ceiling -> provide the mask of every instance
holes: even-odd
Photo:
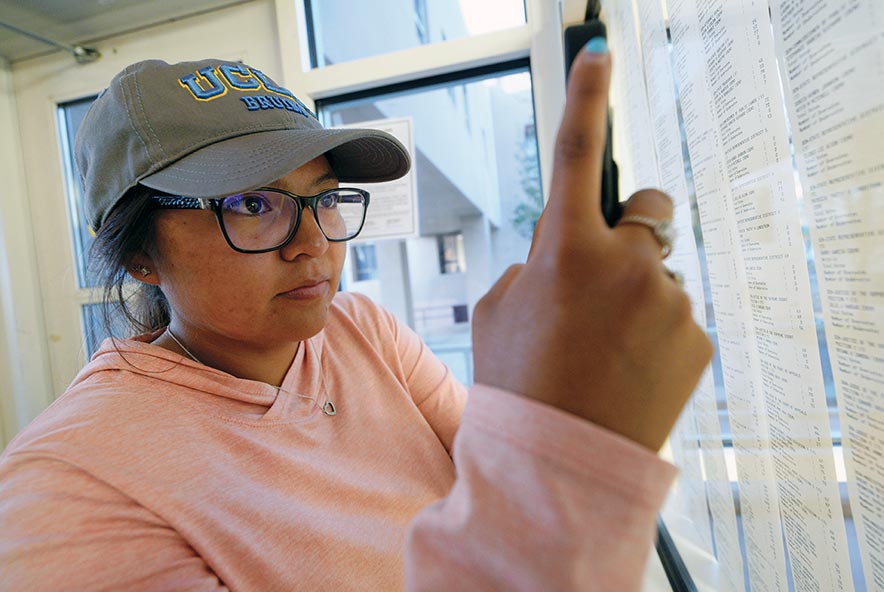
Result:
[[[252,0],[0,0],[0,58],[10,62],[14,62],[62,50],[33,39],[2,26],[4,22],[24,30],[69,46],[82,45],[88,47],[90,43],[112,36],[227,6],[247,2]],[[582,22],[587,0],[561,0],[564,23]]]
[[[82,45],[88,47],[90,43],[112,36],[227,6],[243,3],[250,0],[0,0],[0,58],[14,62],[62,50],[34,39],[5,27],[5,23],[68,46]]]

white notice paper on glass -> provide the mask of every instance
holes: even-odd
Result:
[[[795,590],[839,590],[852,588],[846,538],[835,474],[829,425],[795,185],[766,0],[695,0],[670,3],[675,57],[713,287],[731,423],[734,435],[752,589],[787,590],[780,532],[785,532]],[[704,76],[691,76],[699,67]],[[775,477],[776,492],[769,485]]]
[[[631,3],[620,0],[602,0],[602,6],[608,18],[608,36],[615,62],[611,83],[611,95],[613,122],[613,146],[614,156],[619,168],[619,189],[621,202],[637,190],[649,187],[658,187],[660,183],[658,176],[649,116],[644,74],[641,64],[642,57]]]
[[[408,174],[398,180],[381,183],[361,183],[357,186],[370,191],[370,202],[363,229],[356,240],[360,242],[377,240],[414,238],[418,236],[418,213],[417,188],[415,168],[416,156],[413,138],[413,122],[411,117],[403,117],[369,121],[348,125],[335,126],[339,128],[365,128],[381,130],[390,133],[405,146],[411,158],[412,167]]]
[[[691,297],[697,323],[705,327],[705,303],[697,249],[694,238],[677,115],[674,84],[668,59],[662,10],[656,0],[647,0],[638,6],[643,22],[640,40],[634,8],[630,2],[603,2],[606,11],[609,36],[615,53],[613,81],[616,96],[614,114],[615,146],[620,143],[619,157],[631,165],[621,166],[623,197],[638,187],[662,187],[675,201],[673,223],[680,236],[666,265],[683,275],[685,289]],[[680,469],[680,475],[662,513],[672,536],[712,555],[714,547],[711,536],[710,512],[715,519],[716,543],[727,583],[716,581],[716,590],[742,590],[742,568],[733,499],[727,478],[711,373],[707,373],[675,425],[669,441],[674,462]],[[707,504],[707,480],[717,480],[717,484],[708,486],[708,491],[718,497]],[[649,57],[648,48],[657,42],[662,52]],[[712,436],[709,417],[716,425]],[[706,481],[703,475],[703,463],[706,467]]]
[[[636,13],[631,2],[604,2],[604,6],[608,16],[608,29],[615,57],[613,77],[625,98],[615,112],[615,132],[620,133],[632,162],[633,180],[621,186],[632,188],[659,187],[668,193],[675,202],[673,222],[679,237],[667,262],[669,268],[682,274],[686,289],[692,298],[695,320],[705,327],[704,299],[700,274],[692,271],[698,264],[691,223],[690,205],[688,199],[675,104],[674,86],[670,75],[668,92],[671,99],[671,120],[660,114],[658,78],[650,72],[644,42],[639,36]],[[713,547],[694,405],[697,397],[704,397],[705,391],[698,389],[694,394],[694,400],[685,407],[671,434],[669,440],[674,462],[680,469],[679,478],[662,513],[672,535],[679,535],[710,555]],[[658,20],[662,31],[662,11]],[[673,142],[678,147],[673,154]],[[671,129],[665,123],[674,123]]]
[[[781,535],[779,504],[769,447],[767,420],[760,385],[760,375],[744,268],[732,205],[733,201],[724,151],[723,133],[718,124],[713,83],[720,80],[736,56],[719,54],[713,44],[722,37],[720,16],[724,11],[723,2],[699,2],[695,0],[674,0],[668,3],[673,47],[673,63],[682,106],[704,241],[730,420],[737,462],[743,523],[752,589],[788,590]],[[718,95],[719,101],[727,95]]]
[[[672,197],[676,205],[674,220],[679,233],[676,248],[667,262],[668,266],[682,274],[685,288],[692,300],[695,318],[702,327],[707,326],[706,303],[701,276],[699,257],[694,235],[677,107],[674,76],[672,69],[661,0],[639,0],[636,4],[651,119],[662,188]],[[692,398],[695,440],[700,444],[705,475],[708,511],[712,518],[711,528],[708,517],[696,515],[707,511],[705,502],[692,510],[692,521],[698,531],[714,531],[715,555],[718,560],[720,573],[715,589],[724,592],[742,592],[745,588],[734,501],[726,466],[714,383],[711,369],[707,369]]]
[[[818,0],[811,9],[801,0],[773,0],[771,8],[798,165],[813,242],[827,340],[838,401],[851,506],[868,591],[884,592],[884,380],[884,334],[881,329],[884,316],[884,146],[884,4],[879,0]]]

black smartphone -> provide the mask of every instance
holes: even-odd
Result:
[[[603,160],[601,196],[601,207],[603,215],[608,225],[612,227],[616,224],[622,213],[618,189],[618,170],[612,155],[612,132],[611,119],[609,114],[607,122],[607,137]],[[564,47],[566,82],[569,75],[572,62],[590,39],[597,37],[606,37],[606,26],[597,18],[589,18],[584,24],[567,27],[564,33]]]

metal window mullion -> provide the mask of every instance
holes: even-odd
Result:
[[[535,126],[544,204],[548,201],[552,170],[555,139],[565,106],[565,78],[562,34],[563,36],[562,20],[559,3],[546,0],[525,0],[526,14],[530,31],[530,61],[534,106]]]
[[[477,36],[431,44],[315,69],[309,69],[309,48],[306,19],[303,1],[275,0],[283,84],[294,92],[312,108],[315,99],[403,82],[415,78],[421,78],[523,57],[529,54],[531,43],[529,24],[509,29]]]
[[[529,56],[531,43],[529,27],[521,27],[480,36],[448,41],[337,64],[301,73],[297,88],[315,100],[404,82],[418,78],[425,78]]]
[[[310,68],[310,55],[311,51],[308,33],[307,11],[303,0],[273,0],[275,12],[281,69],[279,76],[281,84],[285,87],[293,91],[306,106],[315,112],[315,104],[311,95],[303,90],[303,78]]]

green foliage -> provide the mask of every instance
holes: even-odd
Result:
[[[526,134],[519,147],[519,174],[523,197],[521,203],[514,208],[511,221],[515,230],[523,237],[531,239],[543,208],[543,201],[542,196],[536,138],[533,134]]]

